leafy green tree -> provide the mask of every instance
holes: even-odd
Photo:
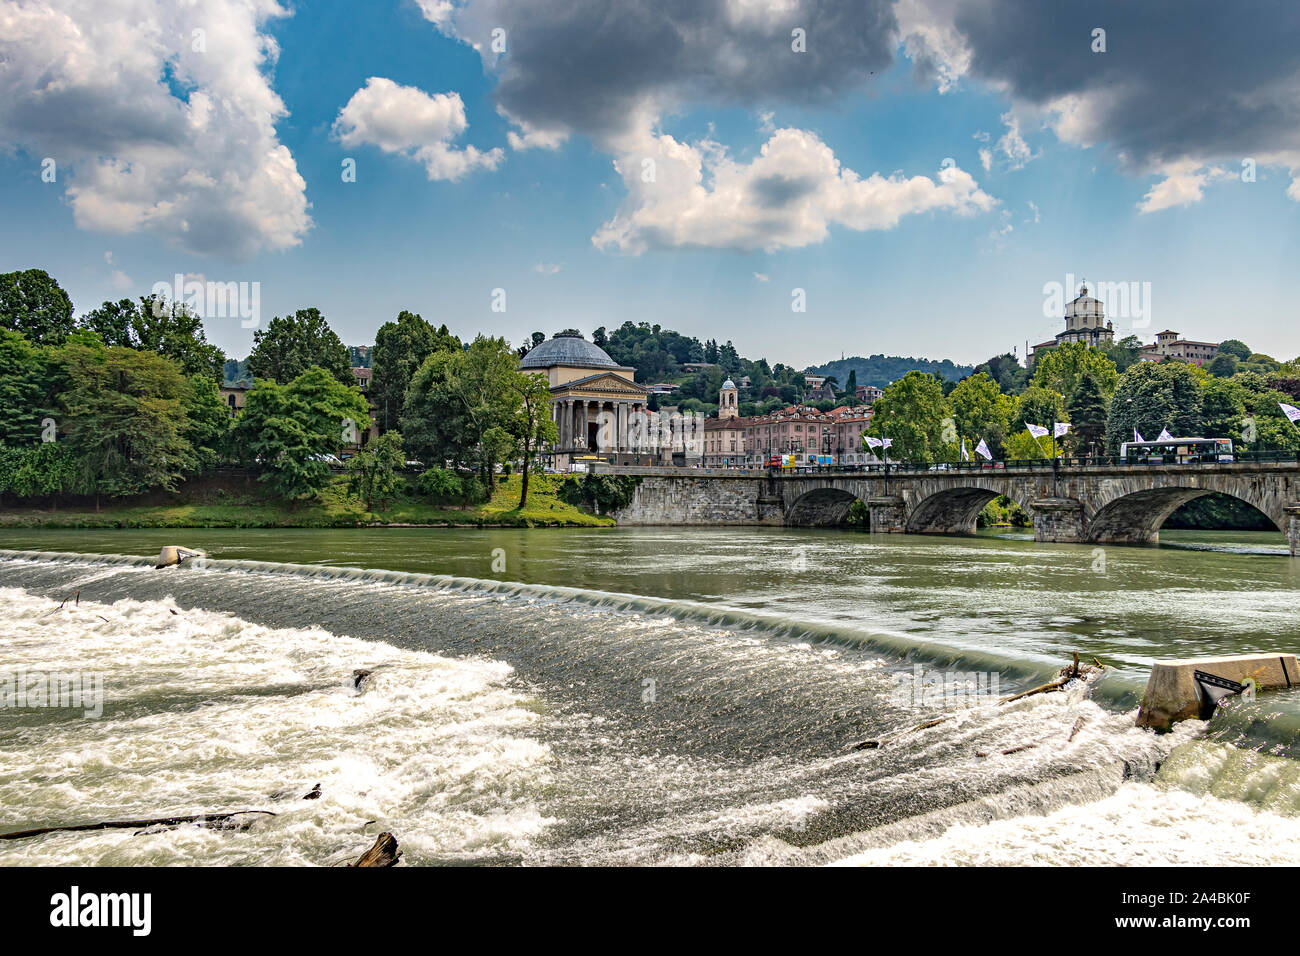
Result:
[[[195,455],[197,472],[201,474],[211,471],[219,462],[225,449],[226,441],[231,425],[228,408],[221,399],[217,384],[207,373],[195,373],[186,378],[181,399],[186,421],[182,434],[193,450]]]
[[[348,493],[365,499],[367,513],[372,511],[374,498],[379,497],[381,511],[384,507],[385,499],[394,493],[399,483],[397,472],[405,462],[400,431],[390,430],[352,457],[347,463],[348,483]]]
[[[84,314],[77,323],[79,328],[95,332],[107,346],[134,347],[138,344],[133,329],[138,318],[139,306],[136,301],[129,298],[124,298],[116,302],[104,301],[99,307]]]
[[[323,456],[335,454],[343,443],[346,422],[368,422],[368,405],[356,385],[343,385],[327,370],[312,366],[285,385],[262,381],[248,396],[234,428],[236,446],[243,457],[257,465],[263,471],[259,478],[279,497],[292,501],[316,496],[330,480],[330,468]]]
[[[1007,394],[1012,395],[1022,391],[1027,384],[1029,375],[1028,370],[1022,367],[1013,353],[1008,352],[992,358],[976,367],[975,373],[983,372]]]
[[[1092,370],[1086,369],[1081,374],[1075,387],[1068,400],[1067,411],[1072,427],[1069,440],[1077,454],[1103,450],[1106,434],[1108,407],[1106,396],[1102,385]]]
[[[0,327],[0,410],[0,443],[21,444],[39,441],[41,437],[42,421],[50,412],[51,375],[47,350],[34,345],[22,334]]]
[[[939,379],[929,373],[911,371],[885,388],[883,397],[876,401],[869,434],[875,437],[887,437],[892,440],[891,457],[910,461],[929,462],[948,456],[951,452],[943,441],[943,422],[952,412],[944,396]]]
[[[434,467],[422,472],[417,481],[420,492],[437,503],[447,503],[464,497],[464,488],[462,480],[456,472],[449,469]]]
[[[516,372],[511,376],[506,376],[507,386],[516,397],[517,401],[508,425],[509,430],[514,437],[517,453],[522,465],[521,491],[519,509],[526,508],[530,475],[538,450],[554,443],[558,437],[558,428],[552,417],[552,397],[546,376],[531,372]]]
[[[1017,432],[1025,429],[1028,424],[1034,424],[1052,429],[1055,422],[1067,420],[1064,395],[1052,389],[1037,385],[1033,385],[1026,389],[1018,398],[1013,421],[1013,431]]]
[[[75,482],[76,464],[66,443],[52,442],[37,442],[23,446],[0,446],[0,493],[7,492],[21,498],[55,496],[72,488]]]
[[[1245,343],[1237,339],[1229,339],[1219,344],[1219,354],[1225,354],[1234,356],[1239,361],[1246,361],[1251,357],[1252,351]]]
[[[1187,363],[1159,362],[1139,362],[1121,375],[1111,402],[1107,430],[1107,442],[1111,453],[1117,453],[1121,443],[1133,440],[1134,428],[1151,441],[1166,427],[1176,437],[1195,437],[1201,429],[1202,402],[1204,383],[1209,377],[1207,373]]]
[[[1143,343],[1136,335],[1130,335],[1117,342],[1100,347],[1101,351],[1115,364],[1117,371],[1121,374],[1140,360]]]
[[[426,358],[435,351],[449,351],[461,349],[461,342],[449,332],[446,325],[436,329],[419,315],[403,309],[394,322],[383,323],[378,330],[371,355],[373,372],[370,387],[370,397],[375,406],[380,430],[384,431],[396,424],[402,410],[411,378]]]
[[[169,303],[160,297],[152,295],[140,298],[140,307],[130,324],[134,347],[155,352],[176,362],[184,375],[204,374],[220,385],[224,380],[225,355],[218,347],[207,342],[201,318],[182,303]]]
[[[317,308],[308,308],[271,320],[266,329],[254,331],[254,347],[246,362],[247,369],[256,379],[267,379],[282,385],[289,383],[314,366],[326,370],[343,386],[355,384],[351,369],[348,349],[330,327]]]
[[[440,464],[446,461],[476,469],[489,488],[493,486],[495,467],[514,443],[506,426],[518,399],[510,390],[511,377],[517,374],[517,357],[504,339],[478,336],[467,349],[450,352],[436,352],[427,357],[411,380],[400,425],[408,448],[423,462]]]
[[[1229,378],[1238,371],[1239,361],[1234,354],[1221,352],[1211,360],[1206,368],[1211,375],[1217,378]]]
[[[1244,421],[1247,416],[1245,403],[1247,392],[1240,382],[1229,379],[1214,378],[1205,383],[1202,402],[1202,429],[1207,437],[1232,438],[1236,443],[1241,441]]]
[[[988,372],[980,371],[960,381],[947,397],[952,409],[954,422],[959,438],[969,439],[968,452],[983,438],[994,457],[1001,457],[1004,443],[1015,409],[1014,399],[1004,393]]]
[[[1030,386],[1046,388],[1066,396],[1073,395],[1081,377],[1086,372],[1091,373],[1100,387],[1105,398],[1113,392],[1119,376],[1115,363],[1100,350],[1080,342],[1069,342],[1052,349],[1036,362]]]
[[[0,274],[0,328],[23,333],[32,343],[40,345],[56,345],[61,343],[74,328],[72,303],[67,294],[49,274],[39,268]]]
[[[72,337],[53,354],[66,376],[66,388],[59,397],[67,445],[76,464],[76,489],[84,493],[114,497],[138,494],[156,486],[174,491],[185,473],[197,467],[194,451],[183,435],[187,422],[183,405],[184,382],[177,364],[157,354],[120,347],[104,347],[95,336]]]

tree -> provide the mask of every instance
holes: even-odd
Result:
[[[546,376],[531,372],[516,372],[508,378],[508,386],[517,397],[518,403],[511,418],[510,429],[515,438],[518,454],[522,463],[522,483],[519,508],[526,508],[530,474],[533,462],[539,449],[555,442],[558,436],[557,426],[552,417],[552,402],[549,384]]]
[[[224,381],[225,354],[217,347],[207,342],[201,318],[182,303],[170,303],[158,296],[151,295],[140,299],[140,308],[130,324],[134,347],[155,352],[175,361],[185,375],[202,374],[210,377],[218,384]]]
[[[1245,403],[1247,393],[1241,382],[1228,379],[1215,378],[1205,383],[1202,404],[1202,427],[1206,437],[1230,438],[1239,443],[1242,438],[1242,428],[1246,413]]]
[[[324,457],[335,453],[344,442],[345,423],[368,422],[368,405],[356,385],[343,385],[327,370],[312,366],[286,385],[262,380],[248,395],[245,406],[236,421],[234,439],[242,457],[262,470],[260,478],[278,497],[294,500],[315,496],[330,480],[330,469]]]
[[[1067,396],[1073,395],[1084,372],[1091,372],[1102,391],[1104,397],[1108,397],[1113,392],[1119,376],[1115,363],[1100,350],[1080,342],[1069,342],[1052,349],[1036,362],[1030,386],[1043,387]]]
[[[107,346],[135,347],[137,343],[133,333],[133,328],[140,308],[134,299],[124,298],[117,302],[105,301],[97,308],[83,315],[77,323],[79,328],[95,332]]]
[[[372,356],[373,369],[370,387],[370,396],[375,406],[380,430],[384,431],[396,424],[402,410],[411,377],[429,355],[436,351],[460,350],[461,342],[449,332],[446,325],[436,329],[419,315],[403,309],[394,322],[383,323],[377,331]]]
[[[121,347],[105,347],[92,335],[72,336],[54,355],[67,378],[66,390],[59,396],[68,446],[75,461],[77,491],[113,497],[137,494],[158,486],[174,492],[184,473],[193,470],[197,463],[193,450],[182,434],[187,425],[183,404],[184,382],[177,364],[159,355]]]
[[[246,368],[255,378],[266,379],[282,385],[289,383],[313,367],[323,368],[341,384],[346,386],[354,384],[348,351],[317,309],[308,308],[271,320],[266,330],[254,331],[254,349],[247,359]]]
[[[1234,354],[1220,351],[1211,361],[1207,367],[1207,371],[1216,378],[1229,378],[1237,372],[1239,361]]]
[[[845,397],[851,400],[856,400],[857,392],[857,374],[856,369],[851,369],[844,390]]]
[[[49,274],[39,268],[0,274],[0,328],[22,333],[34,344],[59,345],[74,330],[72,302],[67,294]]]
[[[1240,361],[1246,361],[1251,357],[1252,351],[1245,343],[1237,339],[1229,339],[1219,344],[1218,350],[1220,354],[1225,354],[1233,356]]]
[[[390,430],[352,457],[347,463],[348,483],[348,493],[362,497],[365,501],[367,513],[373,511],[373,499],[379,496],[381,511],[384,506],[384,499],[394,492],[398,482],[397,471],[405,462],[400,431]]]
[[[21,444],[40,441],[43,422],[50,409],[50,370],[47,350],[33,345],[23,334],[0,327],[0,410],[0,443]]]
[[[1139,362],[1121,375],[1111,402],[1107,430],[1107,442],[1111,453],[1118,453],[1120,443],[1133,440],[1134,428],[1151,440],[1165,428],[1178,437],[1196,436],[1201,427],[1203,383],[1209,376],[1201,370],[1187,363],[1159,362]]]
[[[186,379],[181,398],[186,423],[181,433],[195,453],[196,471],[201,474],[212,470],[218,463],[225,449],[226,439],[230,429],[230,416],[226,405],[221,399],[217,384],[208,374],[196,373]]]
[[[1122,373],[1134,364],[1139,361],[1143,344],[1140,338],[1134,335],[1129,335],[1118,342],[1099,347],[1101,351],[1115,364],[1118,372]]]
[[[516,400],[510,389],[511,376],[517,373],[517,357],[504,339],[479,335],[468,348],[452,352],[436,352],[428,357],[413,376],[403,409],[401,428],[409,450],[428,465],[439,465],[447,461],[477,469],[490,489],[494,481],[495,468],[514,441],[506,427]]]
[[[927,462],[946,456],[943,439],[943,422],[951,413],[938,378],[928,373],[911,371],[885,388],[883,397],[876,401],[869,433],[875,437],[887,437],[892,440],[892,456],[899,459]]]
[[[1014,400],[1002,392],[997,383],[987,372],[980,371],[960,381],[948,396],[958,436],[971,440],[972,445],[978,445],[979,439],[984,439],[994,457],[1001,457],[1005,440],[1015,408]]]
[[[1064,395],[1052,389],[1036,385],[1028,388],[1019,396],[1013,418],[1013,431],[1023,430],[1029,424],[1035,424],[1051,429],[1055,422],[1067,420]]]
[[[1080,376],[1077,385],[1069,397],[1067,410],[1072,427],[1070,434],[1075,450],[1085,452],[1102,448],[1104,444],[1107,422],[1107,401],[1102,385],[1091,370],[1084,370]]]
[[[0,443],[0,493],[9,493],[21,498],[56,495],[72,487],[76,475],[75,462],[65,442],[37,442],[23,446],[7,446]]]

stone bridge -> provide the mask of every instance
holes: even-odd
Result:
[[[872,532],[967,535],[975,531],[977,516],[987,503],[1000,494],[1018,503],[1033,520],[1036,541],[1153,544],[1164,521],[1183,503],[1212,492],[1228,494],[1257,508],[1288,536],[1293,556],[1300,545],[1300,461],[1061,467],[1055,474],[1050,465],[1002,468],[965,467],[945,470],[900,469],[796,474],[761,471],[657,467],[597,467],[601,473],[638,475],[642,479],[628,507],[614,514],[621,525],[775,525],[817,527],[841,524],[855,499],[866,503]]]

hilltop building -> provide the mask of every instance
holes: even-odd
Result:
[[[1157,334],[1155,343],[1145,346],[1140,350],[1139,357],[1142,361],[1162,361],[1167,358],[1180,359],[1200,367],[1208,364],[1218,353],[1220,343],[1205,342],[1182,339],[1177,332],[1166,330]]]
[[[1105,319],[1103,302],[1089,295],[1086,282],[1079,288],[1079,295],[1066,306],[1064,316],[1066,327],[1051,340],[1032,346],[1026,357],[1027,368],[1032,369],[1036,358],[1044,352],[1069,342],[1079,342],[1095,347],[1112,344],[1114,336],[1113,323]]]

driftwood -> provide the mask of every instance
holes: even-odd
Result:
[[[318,783],[300,799],[307,800],[312,800],[319,799],[322,795],[322,788],[320,783]]]
[[[111,829],[139,829],[158,826],[171,827],[196,822],[207,828],[220,829],[245,829],[253,821],[233,821],[237,817],[253,814],[277,815],[269,811],[259,810],[245,810],[211,814],[203,814],[120,821],[108,821],[86,824],[44,827],[0,834],[0,840],[22,839],[57,832],[72,832]]]
[[[1067,737],[1067,742],[1072,742],[1081,729],[1085,721],[1084,717],[1080,716],[1076,721],[1068,738]]]
[[[398,843],[391,833],[385,832],[380,834],[372,847],[368,850],[354,863],[349,865],[356,867],[387,867],[396,866],[403,852],[398,848]]]
[[[352,677],[355,690],[361,690],[365,681],[372,675],[373,671],[364,669],[357,669],[353,671]]]
[[[1078,652],[1074,652],[1072,663],[1062,668],[1057,677],[1046,683],[1014,695],[1002,698],[998,701],[999,705],[1022,699],[1039,694],[1060,690],[1072,681],[1078,679],[1091,680],[1106,668],[1094,656],[1093,660],[1094,666],[1080,665]],[[956,716],[950,714],[922,722],[912,727],[878,739],[870,739],[857,742],[850,746],[850,751],[858,751],[881,748],[887,742],[911,733],[930,728],[952,719]],[[1081,717],[1070,736],[1070,741],[1077,734],[1082,722]],[[1026,747],[1018,747],[1002,753],[1014,753]],[[977,756],[986,756],[982,752]]]

